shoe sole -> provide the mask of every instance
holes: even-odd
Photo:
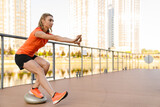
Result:
[[[29,93],[29,94],[34,95],[30,90]]]
[[[66,92],[66,94],[58,101],[53,102],[53,104],[57,104],[61,101],[68,96],[68,92]]]

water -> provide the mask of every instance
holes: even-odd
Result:
[[[91,57],[84,57],[83,60],[83,74],[84,76],[89,75],[101,73],[103,73],[106,68],[108,72],[117,71],[123,70],[126,66],[127,69],[136,69],[134,68],[146,69],[150,68],[151,69],[158,69],[160,65],[159,66],[160,61],[159,59],[155,59],[152,64],[149,65],[145,63],[143,59],[138,60],[140,61],[133,59],[129,60],[123,59],[119,58],[119,63],[117,63],[117,58],[114,58],[114,71],[113,68],[111,56],[108,60],[108,64],[106,61],[107,61],[105,57],[102,57],[101,60],[101,71],[100,68],[99,59],[98,57],[94,57],[93,60],[93,73],[91,70]],[[14,60],[14,56],[8,56],[10,57],[5,57],[4,64],[4,87],[17,86],[15,85],[30,84],[31,82],[31,73],[25,70],[19,70],[19,69],[15,63]],[[63,58],[56,58],[55,65],[55,78],[56,80],[59,79],[69,78],[69,58],[65,57],[61,57]],[[81,58],[71,58],[71,63],[70,68],[71,66],[70,77],[72,78],[78,76],[80,73],[81,75]],[[47,80],[53,80],[52,66],[53,64],[52,57],[46,57],[48,58],[43,57],[50,62],[50,68],[46,76],[47,77],[51,77],[51,78]],[[0,81],[1,84],[1,79]],[[1,74],[0,77],[1,78]]]
[[[24,69],[25,70],[19,70],[18,66],[15,63],[13,59],[14,58],[6,58],[5,56],[4,69],[4,87],[17,86],[15,85],[30,84],[31,82],[31,73]],[[69,78],[69,59],[67,58],[56,58],[55,65],[55,78],[56,80],[59,79]],[[81,58],[71,58],[71,65],[70,77],[76,77],[77,72],[79,75],[81,71]],[[91,59],[89,58],[84,58],[83,61],[84,61],[83,66],[83,75],[90,75],[92,74],[91,69]],[[94,59],[96,60],[94,64],[93,62],[93,74],[95,74],[100,73],[100,71],[98,59]],[[52,68],[52,58],[44,58],[49,61],[51,66],[46,76],[46,77],[50,77],[52,78],[48,80],[53,80],[52,77],[53,77]],[[101,74],[106,68],[106,64],[105,60],[102,60],[101,66]]]

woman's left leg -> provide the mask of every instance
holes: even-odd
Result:
[[[44,70],[45,75],[46,75],[49,69],[50,65],[50,63],[46,60],[38,56],[33,60],[36,61]],[[36,80],[35,84],[33,84],[32,88],[38,88],[40,84],[39,80],[38,79],[37,77]]]

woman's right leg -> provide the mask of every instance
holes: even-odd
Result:
[[[44,59],[38,56],[33,60],[37,63],[37,64],[41,66],[44,70],[45,75],[46,75],[50,66],[50,63]],[[36,78],[36,80],[32,87],[32,88],[36,88],[39,87],[40,84],[38,78]]]
[[[55,92],[47,80],[45,76],[44,70],[38,63],[33,60],[29,60],[28,62],[24,63],[24,64],[23,68],[31,72],[32,73],[37,74],[37,77],[39,81],[41,86],[48,92],[51,97],[53,96]]]

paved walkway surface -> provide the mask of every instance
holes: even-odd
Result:
[[[31,87],[31,85],[24,85],[12,87],[10,88],[0,89],[0,107],[160,107],[160,70],[146,70],[142,69],[144,70],[132,70],[122,71],[104,74],[99,74],[90,76],[86,76],[79,78],[74,78],[61,80],[51,81],[50,82],[52,86],[56,91],[61,92],[66,90],[69,92],[69,96],[63,101],[56,105],[53,105],[50,97],[46,92],[45,90],[40,87],[40,90],[46,95],[47,99],[48,99],[46,103],[42,104],[33,104],[35,105],[27,104],[24,100],[24,95]]]

